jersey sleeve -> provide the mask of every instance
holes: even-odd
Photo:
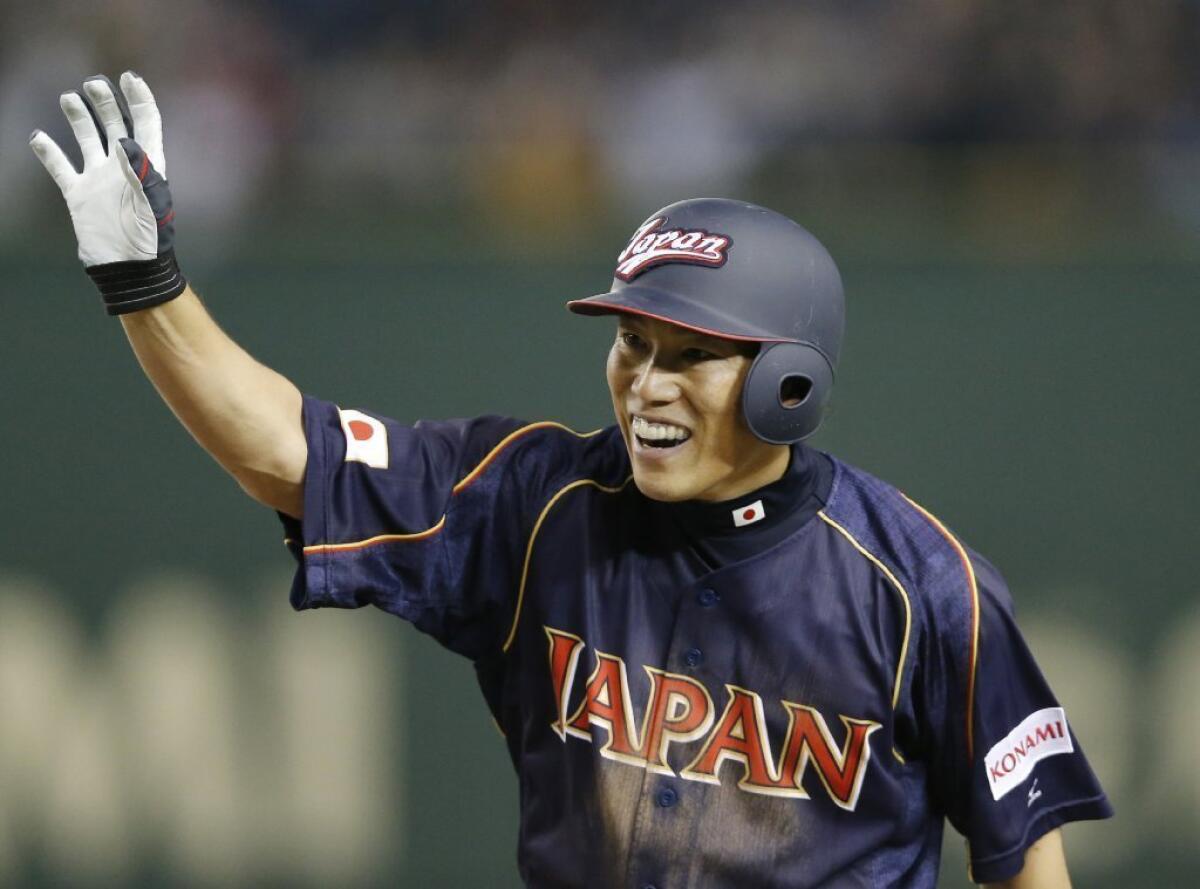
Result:
[[[1015,622],[1011,597],[997,570],[972,552],[966,588],[956,602],[964,603],[935,617],[923,647],[920,701],[929,718],[931,751],[930,776],[933,793],[953,825],[968,841],[972,880],[982,883],[1013,878],[1023,868],[1025,851],[1045,834],[1067,822],[1110,817],[1113,811],[1071,728],[1067,714],[1045,680]]]
[[[373,606],[405,619],[450,649],[475,659],[496,648],[509,629],[530,522],[530,506],[542,490],[553,461],[539,458],[536,441],[525,433],[539,426],[496,416],[408,425],[363,412],[342,410],[332,403],[305,396],[302,417],[308,446],[303,521],[282,515],[288,547],[299,563],[289,598],[294,609]]]

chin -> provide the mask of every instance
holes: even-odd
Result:
[[[683,488],[676,484],[672,484],[670,479],[663,479],[647,478],[645,474],[641,474],[634,471],[634,483],[640,492],[649,499],[662,502],[677,502],[692,499],[696,496],[696,492]]]

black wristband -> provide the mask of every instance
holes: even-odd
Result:
[[[120,315],[145,309],[162,304],[180,295],[187,286],[177,264],[174,251],[170,250],[153,260],[117,262],[87,267],[86,271],[101,292],[108,315]]]

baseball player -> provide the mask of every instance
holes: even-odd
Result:
[[[290,596],[294,608],[375,606],[405,619],[474,663],[484,699],[504,735],[520,784],[519,870],[530,887],[933,887],[945,818],[967,838],[974,881],[1043,889],[1069,886],[1058,828],[1068,821],[1108,817],[1111,809],[1063,709],[1048,687],[1015,625],[1011,598],[999,573],[921,505],[882,481],[802,443],[818,426],[831,393],[843,330],[843,289],[833,260],[811,233],[777,213],[750,204],[710,199],[682,201],[650,214],[618,255],[610,291],[567,304],[578,314],[616,316],[616,333],[606,367],[616,424],[592,433],[496,417],[405,424],[301,394],[287,379],[253,361],[215,325],[178,271],[159,113],[143,79],[127,72],[120,93],[99,77],[61,99],[83,153],[82,172],[40,131],[31,144],[67,198],[83,262],[154,384],[191,433],[257,500],[279,511],[299,567]]]

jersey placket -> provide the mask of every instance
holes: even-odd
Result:
[[[721,792],[718,785],[682,778],[680,773],[699,749],[697,743],[668,745],[665,767],[660,770],[646,768],[629,849],[628,885],[634,889],[666,889],[684,882],[695,857],[694,840],[700,832],[710,794]],[[721,677],[730,675],[729,653],[708,643],[716,640],[714,626],[723,616],[722,596],[715,580],[720,571],[702,577],[677,597],[673,627],[663,667],[664,674],[698,682],[711,694],[724,686]],[[714,697],[712,704],[719,711],[710,714],[714,720],[719,714],[720,705]],[[649,733],[650,718],[643,720]]]

